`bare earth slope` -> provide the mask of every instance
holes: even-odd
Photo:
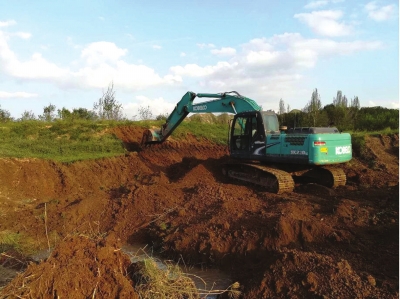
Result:
[[[115,133],[124,143],[129,152],[126,156],[109,159],[63,164],[38,160],[0,159],[0,231],[10,230],[33,238],[43,247],[47,247],[46,226],[52,247],[56,243],[63,248],[65,242],[74,242],[76,251],[51,256],[52,265],[61,272],[65,267],[61,259],[75,259],[79,251],[89,246],[91,259],[101,250],[103,255],[109,253],[107,266],[124,257],[112,256],[113,250],[105,250],[109,243],[80,246],[78,242],[90,242],[85,238],[71,239],[70,235],[103,236],[116,247],[128,242],[140,241],[150,243],[170,258],[182,256],[186,263],[218,266],[242,284],[243,298],[398,298],[399,230],[398,221],[399,181],[398,136],[369,137],[366,144],[375,162],[354,159],[343,167],[348,176],[347,186],[332,190],[312,185],[298,185],[292,194],[277,195],[264,192],[261,188],[228,181],[221,175],[219,164],[227,158],[227,148],[188,135],[185,141],[171,141],[140,150],[141,128],[116,128]],[[126,284],[129,274],[122,276],[108,276],[104,285],[104,298],[118,298],[108,287],[109,281],[128,294],[133,294]],[[49,260],[30,266],[25,271],[30,275],[45,268]],[[21,278],[16,277],[2,292],[20,289]],[[56,275],[45,282],[59,286],[58,293],[69,286],[58,284]],[[89,265],[75,270],[75,277],[87,275]],[[31,283],[32,294],[39,294],[36,285]],[[93,292],[95,286],[90,285],[87,292]]]

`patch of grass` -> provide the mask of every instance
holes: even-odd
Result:
[[[132,265],[131,273],[133,273],[133,279],[135,282],[135,289],[138,293],[140,298],[167,299],[171,298],[182,299],[193,299],[204,298],[208,295],[217,295],[226,292],[228,293],[229,298],[239,298],[240,294],[239,287],[240,287],[239,283],[235,283],[225,290],[202,290],[197,288],[193,280],[189,276],[189,274],[185,274],[178,265],[168,261],[162,269],[156,259],[149,257],[141,261],[137,262]],[[201,278],[196,276],[196,278],[201,279]]]
[[[351,134],[353,152],[356,156],[361,157],[363,157],[365,154],[366,149],[365,144],[366,146],[365,137],[367,135],[358,133],[358,134]]]
[[[0,253],[5,252],[9,250],[14,250],[20,253],[25,256],[33,254],[37,249],[37,245],[34,240],[20,233],[16,233],[9,230],[0,231]]]
[[[37,121],[11,122],[5,124],[0,131],[0,157],[49,159],[62,162],[72,162],[80,160],[84,160],[123,155],[125,151],[123,144],[117,137],[107,131],[107,129],[115,125],[114,121],[109,123],[88,121],[59,121],[49,122],[49,123]]]

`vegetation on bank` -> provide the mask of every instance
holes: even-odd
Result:
[[[116,100],[114,87],[111,83],[100,99],[94,103],[92,110],[77,108],[71,110],[64,108],[56,110],[56,106],[51,104],[43,108],[43,114],[36,117],[31,111],[25,111],[20,118],[14,119],[8,111],[0,108],[0,157],[15,158],[32,158],[49,159],[62,162],[69,162],[122,155],[126,153],[123,143],[113,133],[112,127],[121,126],[136,126],[146,128],[160,128],[167,118],[168,114],[154,116],[149,107],[138,107],[138,120],[129,120],[124,117],[122,105]],[[364,135],[379,132],[386,134],[398,133],[399,127],[399,110],[380,107],[360,107],[359,98],[355,97],[349,100],[339,91],[331,104],[322,107],[320,96],[316,88],[312,94],[310,100],[302,110],[291,110],[289,105],[285,106],[284,100],[280,99],[278,115],[280,125],[289,127],[330,126],[336,126],[340,131],[353,132],[353,146],[356,154],[362,152]],[[226,114],[217,115],[209,114],[195,114],[185,119],[171,136],[176,139],[184,139],[189,133],[200,139],[204,138],[218,144],[227,144],[228,138],[228,121],[233,116]]]

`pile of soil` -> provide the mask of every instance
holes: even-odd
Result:
[[[169,258],[183,258],[187,265],[216,266],[230,274],[233,281],[240,281],[244,298],[398,298],[399,232],[399,174],[398,135],[368,137],[365,142],[370,155],[368,161],[358,157],[342,166],[348,177],[347,184],[334,190],[312,184],[296,185],[294,193],[280,195],[268,193],[261,188],[226,180],[221,173],[220,163],[228,159],[227,148],[189,135],[182,141],[170,140],[164,143],[145,148],[139,146],[143,130],[131,127],[119,127],[114,130],[129,151],[125,156],[66,164],[37,160],[0,159],[0,231],[9,230],[38,240],[40,247],[47,248],[46,227],[51,245],[58,245],[49,259],[37,265],[31,265],[19,276],[1,291],[20,290],[23,277],[30,279],[30,293],[40,296],[46,292],[61,292],[60,285],[49,279],[46,285],[36,283],[28,276],[36,269],[46,270],[54,277],[64,275],[69,266],[75,265],[74,276],[65,276],[63,286],[89,297],[93,295],[97,283],[97,294],[102,291],[105,298],[115,298],[119,292],[135,292],[125,273],[128,261],[116,251],[115,243],[101,244],[82,237],[69,238],[71,234],[106,235],[107,239],[125,243],[144,242]],[[105,259],[104,266],[100,272],[110,274],[108,281],[101,282],[97,271],[100,255]],[[93,282],[79,285],[74,277],[90,277]]]
[[[64,240],[54,249],[49,258],[39,264],[31,263],[24,272],[20,274],[9,284],[1,291],[1,298],[96,298],[139,298],[133,287],[133,283],[128,274],[127,270],[131,263],[128,256],[124,254],[113,244],[111,244],[103,239],[97,240],[82,236],[71,236]]]

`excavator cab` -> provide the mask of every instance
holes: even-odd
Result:
[[[249,112],[243,112],[235,115],[230,128],[229,148],[232,157],[250,159],[255,155],[257,156],[265,154],[266,136],[270,134],[280,134],[278,120],[276,114],[272,111],[253,111]]]

